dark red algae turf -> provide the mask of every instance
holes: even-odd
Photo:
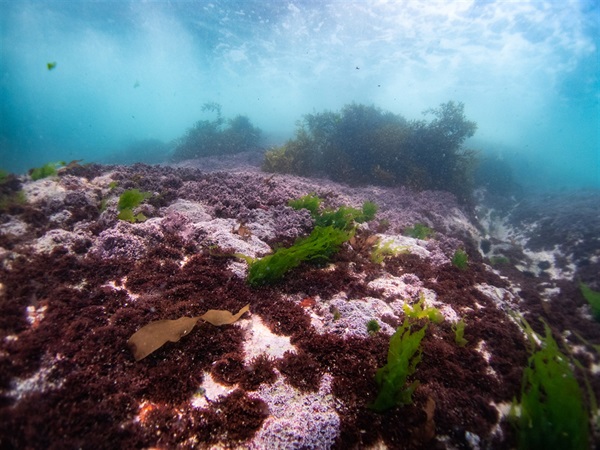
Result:
[[[58,180],[68,193],[87,192],[1,211],[1,225],[17,220],[28,224],[27,232],[1,234],[0,307],[0,449],[129,448],[252,448],[252,441],[271,417],[268,401],[256,394],[261,387],[274,384],[279,377],[301,393],[318,393],[324,378],[329,376],[339,427],[330,448],[365,448],[382,443],[389,449],[515,448],[515,431],[493,405],[508,404],[519,394],[522,374],[528,355],[522,332],[507,314],[507,304],[523,311],[535,330],[541,330],[537,317],[542,315],[559,337],[562,330],[575,330],[592,343],[600,343],[599,325],[572,312],[584,304],[575,284],[562,281],[559,292],[548,302],[539,281],[509,266],[498,272],[487,269],[480,254],[470,250],[467,270],[401,252],[377,265],[370,260],[370,247],[346,246],[330,261],[332,268],[303,264],[274,286],[250,288],[232,267],[239,262],[228,249],[211,243],[212,236],[191,233],[187,220],[173,213],[156,237],[132,230],[129,244],[122,244],[114,211],[104,210],[103,202],[111,193],[89,183],[108,173],[121,189],[134,188],[153,193],[145,214],[151,219],[165,216],[164,208],[179,199],[202,203],[210,216],[245,222],[277,207],[281,225],[265,240],[287,242],[308,232],[305,215],[286,209],[287,200],[306,194],[310,181],[289,182],[255,173],[203,173],[198,170],[136,166],[89,166],[72,168]],[[367,284],[385,274],[398,277],[411,273],[442,302],[452,306],[466,322],[466,347],[456,345],[450,323],[430,324],[422,344],[422,360],[411,380],[420,381],[411,404],[378,414],[367,407],[376,397],[375,371],[386,363],[389,335],[382,333],[341,335],[316,329],[310,315],[342,291],[352,303],[372,298],[390,303],[395,299]],[[244,356],[245,331],[237,324],[216,327],[202,322],[177,343],[169,343],[137,363],[126,342],[137,329],[153,320],[199,315],[210,309],[238,310],[249,302],[251,310],[275,334],[289,337],[296,350],[277,358],[262,354],[249,360]],[[190,401],[197,395],[206,373],[231,391],[199,408]],[[518,285],[521,298],[498,303],[480,291],[480,284],[508,289]],[[47,252],[29,244],[55,229],[72,233]],[[311,190],[337,199],[333,184],[317,185]],[[460,242],[450,229],[440,230],[439,242]],[[381,322],[398,326],[403,314],[388,314]],[[600,378],[588,373],[594,390],[600,399]],[[69,220],[53,219],[64,210]],[[584,360],[588,368],[595,361],[593,355]]]

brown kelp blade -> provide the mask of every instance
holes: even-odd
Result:
[[[141,328],[130,337],[128,344],[132,350],[135,359],[138,361],[144,358],[162,346],[167,342],[177,342],[184,336],[190,333],[200,318],[216,326],[235,323],[243,314],[249,310],[249,304],[241,309],[238,313],[234,315],[230,312],[225,310],[210,310],[202,316],[194,317],[184,317],[174,320],[165,320],[153,321]]]
[[[228,311],[224,310],[208,310],[204,315],[200,316],[201,319],[210,323],[216,326],[231,324],[237,321],[245,312],[249,311],[249,303],[238,312],[238,313],[234,315]]]
[[[140,329],[129,338],[128,344],[131,348],[137,361],[141,360],[156,350],[169,341],[174,342],[179,341],[181,337],[189,333],[197,323],[199,317],[189,318],[191,317],[182,317],[176,320],[162,320],[151,322]]]

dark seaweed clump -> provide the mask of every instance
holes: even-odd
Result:
[[[193,127],[187,130],[186,135],[178,139],[172,157],[174,161],[219,155],[229,155],[246,151],[255,150],[260,142],[261,130],[253,126],[247,116],[239,115],[231,119],[222,118],[221,105],[213,102],[204,104],[201,110],[216,113],[216,118],[212,120],[201,120],[195,123]]]
[[[450,101],[425,112],[434,116],[431,121],[419,120],[409,121],[400,116],[376,107],[353,103],[343,107],[340,112],[325,112],[305,115],[296,133],[296,137],[280,147],[267,152],[263,168],[270,172],[292,173],[307,176],[313,175],[330,177],[334,180],[354,184],[405,185],[420,190],[449,190],[465,201],[469,200],[473,185],[472,172],[475,162],[474,152],[463,148],[462,143],[476,132],[476,123],[465,119],[463,104]]]
[[[0,213],[6,212],[10,209],[17,207],[26,203],[26,199],[21,187],[21,181],[14,175],[0,169]]]

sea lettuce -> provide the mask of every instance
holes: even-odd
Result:
[[[315,220],[315,225],[323,227],[329,226],[333,226],[340,229],[348,229],[356,223],[361,223],[373,220],[379,207],[373,202],[369,201],[365,201],[360,209],[355,208],[343,205],[336,209],[327,209],[321,210],[322,199],[314,194],[309,194],[297,199],[293,199],[288,202],[289,206],[297,210],[303,209],[307,209]]]
[[[295,210],[306,209],[310,212],[313,217],[316,217],[319,213],[319,209],[322,202],[321,198],[314,194],[308,194],[297,199],[293,199],[288,202],[288,206],[294,208]]]
[[[407,254],[411,252],[408,246],[394,246],[394,241],[390,240],[387,241],[382,245],[379,238],[372,250],[371,255],[371,261],[376,264],[382,264],[387,257],[392,257],[402,253],[403,254]]]
[[[389,347],[386,365],[376,371],[375,380],[379,388],[378,396],[369,408],[378,412],[382,412],[399,405],[411,404],[412,400],[412,394],[418,385],[418,381],[407,384],[408,377],[414,373],[418,364],[421,360],[421,342],[425,334],[427,324],[415,332],[411,332],[411,326],[407,318],[391,337]]]
[[[422,240],[425,240],[432,236],[434,232],[432,229],[421,223],[417,223],[412,227],[404,229],[404,234],[411,237]]]
[[[315,217],[315,224],[318,226],[333,226],[340,229],[347,229],[351,227],[356,223],[361,223],[373,220],[378,208],[376,204],[369,201],[365,201],[361,209],[359,209],[342,205],[336,210],[325,210]]]
[[[456,267],[461,270],[465,270],[467,268],[468,260],[468,255],[465,251],[461,249],[457,249],[454,254],[451,261],[452,265]]]
[[[36,181],[48,177],[57,175],[57,168],[58,168],[67,164],[64,162],[61,161],[57,162],[50,162],[40,167],[34,168],[30,170],[30,175],[32,180]]]
[[[403,307],[404,312],[407,318],[410,318],[416,320],[424,319],[426,318],[435,323],[438,324],[444,321],[444,317],[440,310],[432,306],[430,307],[424,306],[425,302],[425,295],[421,292],[420,298],[418,302],[411,306],[404,304]]]
[[[294,245],[288,248],[280,248],[274,253],[259,259],[248,259],[249,265],[247,280],[250,285],[254,286],[271,283],[277,281],[288,271],[304,261],[325,261],[334,253],[338,251],[339,247],[351,237],[352,233],[330,226],[323,227],[317,226],[308,237],[297,241]]]
[[[254,259],[237,254],[249,263],[247,281],[251,286],[255,286],[274,282],[280,279],[284,274],[304,261],[314,261],[321,262],[325,261],[333,254],[338,251],[339,247],[354,236],[355,223],[372,220],[377,210],[377,205],[372,202],[366,201],[361,209],[344,206],[340,206],[337,210],[331,210],[319,211],[321,200],[316,195],[310,194],[291,201],[287,204],[296,209],[308,209],[315,220],[315,227],[307,238],[297,240],[292,247],[278,249],[275,253],[259,259]]]
[[[520,316],[521,325],[528,336],[532,352],[523,375],[520,404],[514,401],[511,413],[518,430],[518,448],[530,450],[555,448],[566,449],[589,449],[589,414],[584,402],[583,394],[571,367],[571,359],[561,352],[548,325],[544,321],[545,337],[536,334],[526,321]],[[540,347],[536,349],[536,341],[541,342]]]
[[[460,320],[451,326],[452,331],[455,333],[455,341],[458,346],[463,347],[469,342],[464,338],[464,332],[466,323],[465,323],[464,319],[461,318]]]
[[[127,221],[132,223],[145,221],[146,219],[145,215],[141,213],[134,215],[133,210],[135,208],[143,201],[152,195],[148,192],[142,192],[137,189],[131,189],[123,192],[120,197],[118,203],[117,208],[119,212],[117,217],[121,220]]]

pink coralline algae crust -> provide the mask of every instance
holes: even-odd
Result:
[[[49,253],[58,247],[62,247],[74,253],[84,253],[91,244],[91,236],[85,233],[75,233],[60,229],[54,229],[49,231],[35,241],[34,246],[36,252]]]
[[[384,300],[366,297],[368,298],[350,300],[344,296],[339,296],[326,302],[330,311],[335,311],[336,315],[329,313],[324,316],[324,327],[323,331],[339,336],[344,337],[352,336],[365,338],[369,336],[366,322],[394,312]],[[389,334],[393,334],[394,328],[378,319],[383,333]]]
[[[297,211],[292,208],[282,205],[278,205],[266,211],[261,209],[257,209],[251,212],[247,219],[247,225],[251,232],[261,239],[268,241],[282,241],[296,238],[308,234],[312,228],[313,222],[310,213],[306,210]]]
[[[178,197],[201,202],[210,206],[213,213],[219,217],[230,217],[247,220],[252,210],[268,210],[271,206],[286,205],[289,200],[313,193],[325,199],[325,206],[335,208],[343,204],[359,208],[366,200],[375,202],[380,208],[378,219],[389,221],[394,232],[400,232],[418,222],[432,227],[439,232],[456,232],[459,228],[453,219],[468,221],[452,194],[445,192],[433,192],[429,191],[417,193],[405,188],[385,189],[376,187],[352,188],[325,180],[320,180],[318,185],[304,178],[291,176],[270,175],[247,171],[231,173],[219,172],[206,175],[201,181],[187,181],[178,192]]]
[[[428,260],[433,266],[438,266],[451,263],[452,258],[456,250],[462,247],[462,242],[458,239],[442,235],[438,235],[436,240],[429,240],[426,245],[426,248],[429,252]]]
[[[194,229],[190,226],[192,222],[186,215],[176,211],[168,211],[161,222],[161,226],[165,232],[172,234],[179,234],[183,238],[187,240],[191,240]]]
[[[405,284],[405,290],[409,297],[413,299],[417,299],[421,289],[423,288],[423,284],[419,278],[415,275],[410,273],[406,273],[399,277],[401,281]]]
[[[51,180],[45,179],[39,181],[32,185],[26,192],[31,198],[32,203],[47,216],[50,217],[62,212],[68,212],[69,220],[69,224],[73,224],[83,220],[90,220],[95,219],[98,215],[98,210],[97,205],[98,199],[96,193],[90,189],[82,179],[68,175],[59,179],[58,183],[53,184]]]
[[[137,226],[123,221],[119,221],[114,228],[111,228],[100,233],[96,241],[90,250],[91,253],[103,259],[121,258],[130,259],[137,259],[143,255],[153,240],[159,239],[159,235],[156,231],[153,233],[145,233]],[[144,226],[145,229],[150,231],[149,226]]]
[[[408,301],[417,300],[423,288],[423,284],[420,280],[415,281],[410,278],[415,276],[411,274],[404,274],[399,277],[388,274],[383,274],[382,276],[372,280],[369,284],[370,287],[380,292],[382,297],[386,302],[390,303],[395,300]]]
[[[99,257],[104,259],[119,258],[135,259],[141,256],[145,251],[145,247],[142,239],[124,234],[118,231],[108,230],[101,233],[96,244],[92,247],[91,252]]]
[[[276,204],[281,204],[274,188],[268,181],[266,176],[261,176],[254,173],[239,173],[235,174],[221,173],[207,174],[200,180],[186,182],[178,192],[179,198],[205,203],[210,206],[212,215],[223,218],[246,218],[250,211],[259,208],[267,208]]]
[[[321,382],[317,392],[302,394],[290,387],[285,385],[281,380],[271,385],[262,388],[255,393],[268,405],[271,415],[265,421],[262,428],[257,434],[250,448],[255,449],[295,449],[308,448],[325,450],[333,447],[338,437],[340,429],[340,419],[333,405],[333,398],[331,394],[331,377],[325,376]]]

